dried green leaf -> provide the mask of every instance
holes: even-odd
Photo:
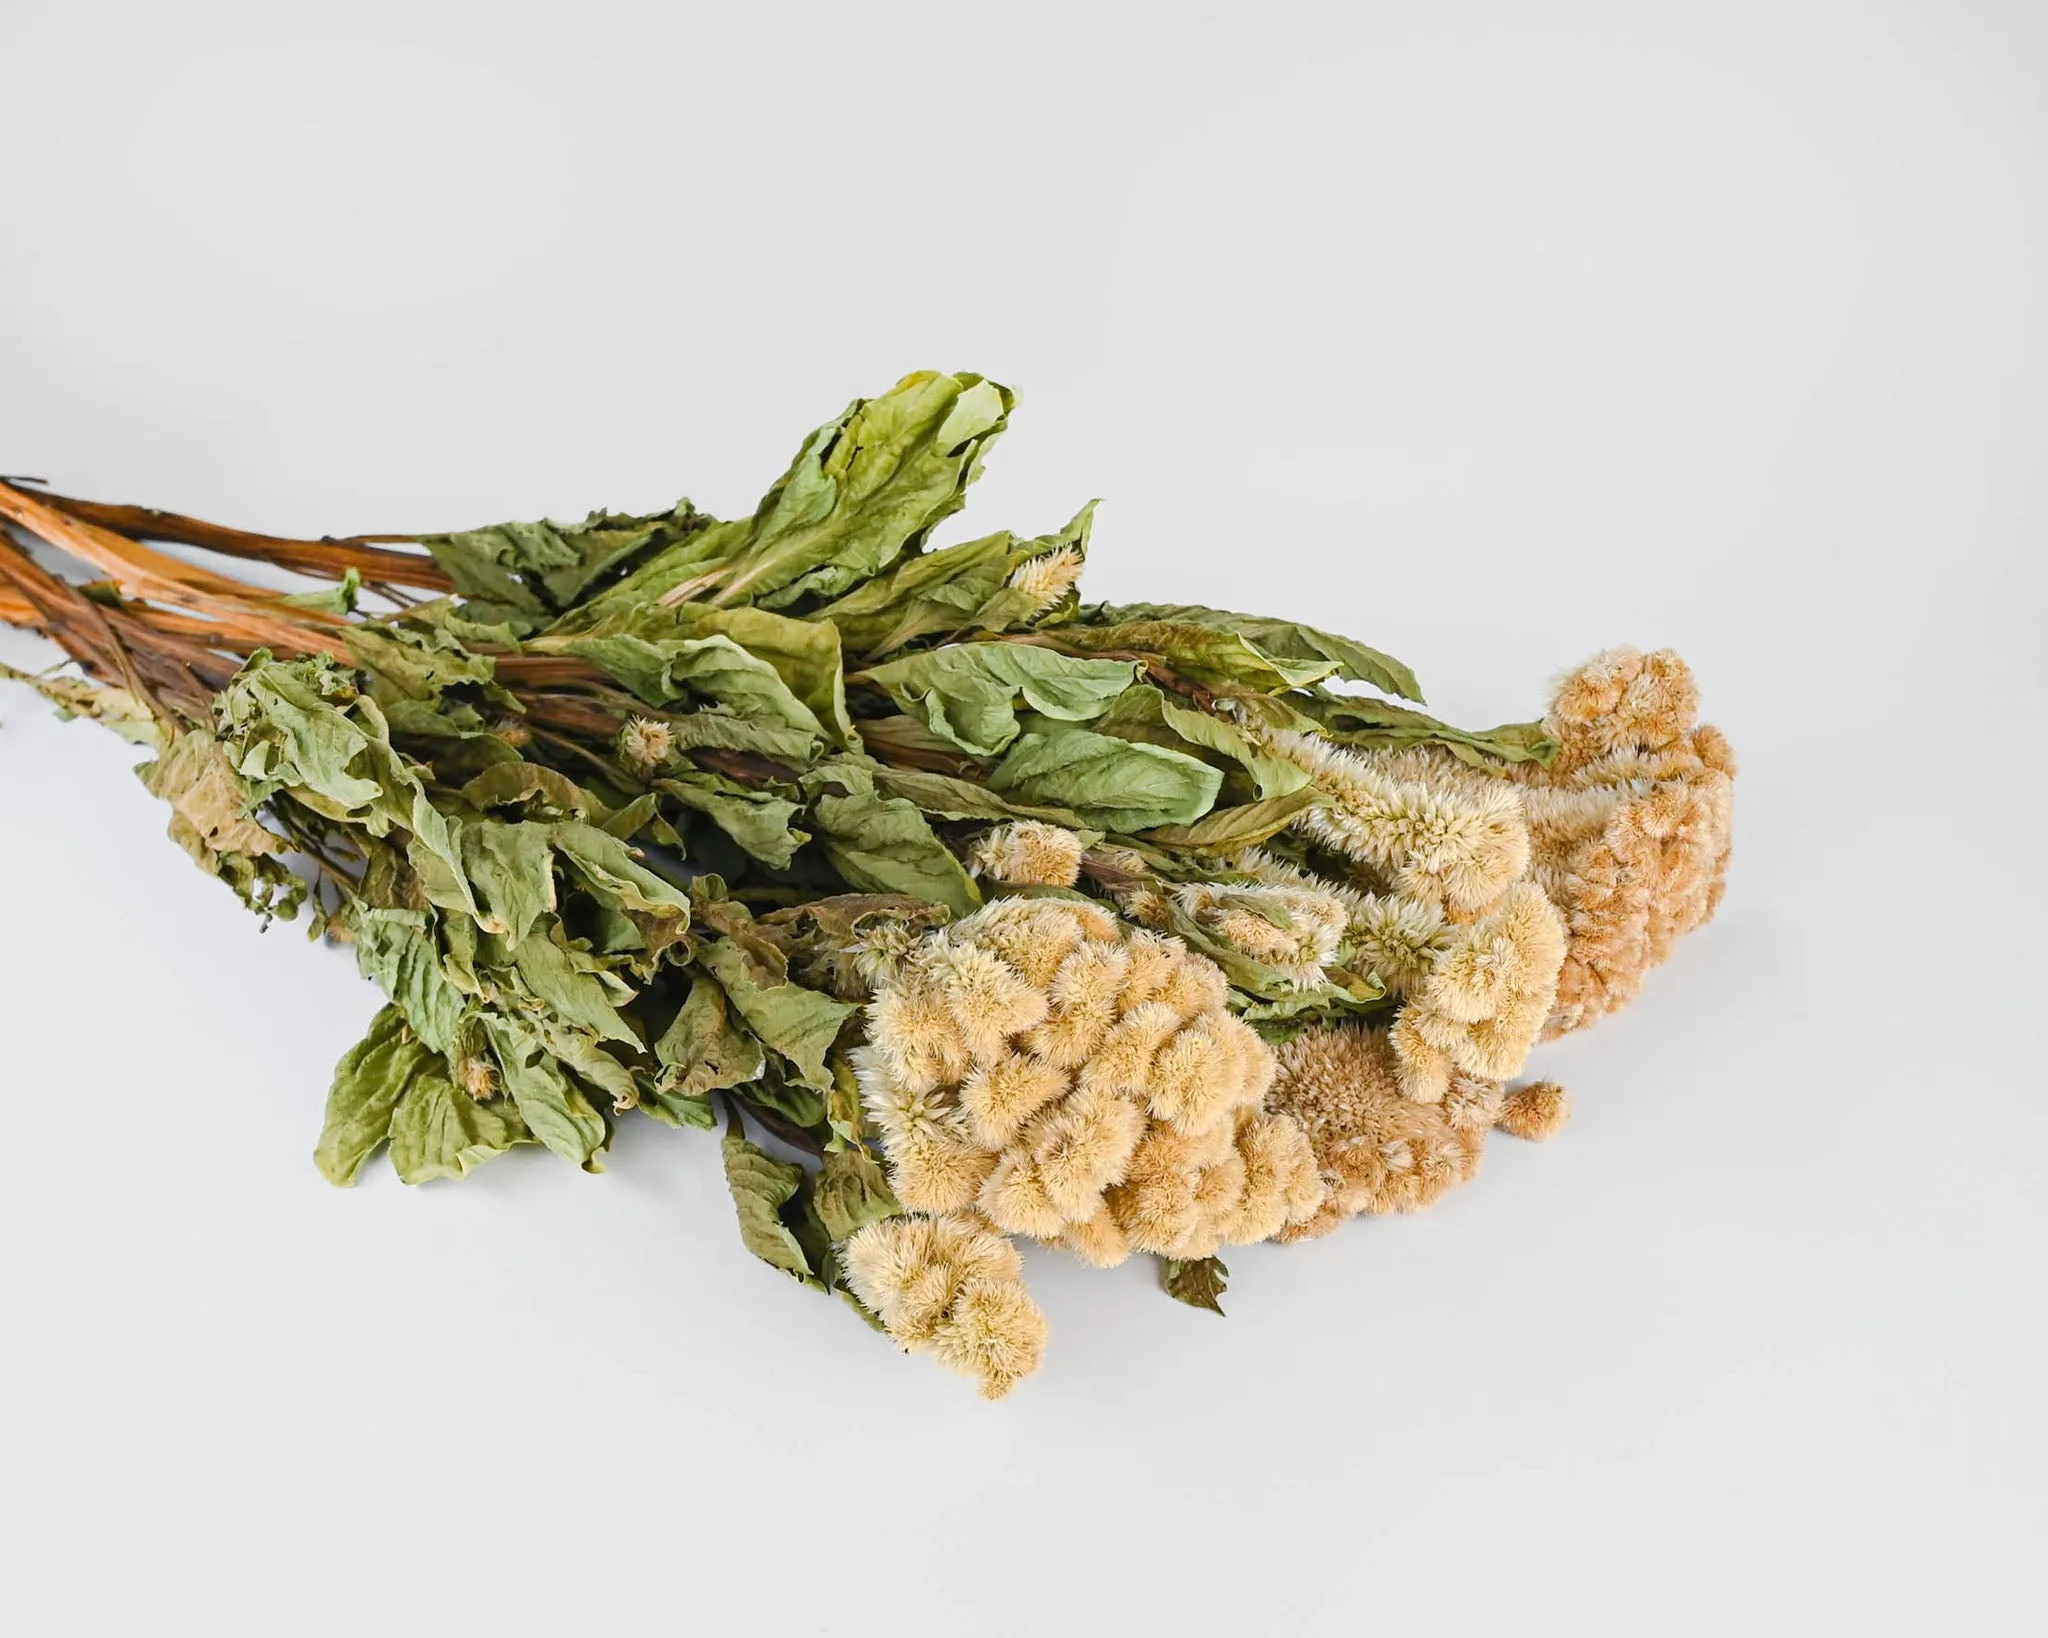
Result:
[[[1099,717],[1134,682],[1137,668],[1132,661],[1079,658],[1025,644],[995,641],[948,645],[913,654],[858,674],[855,679],[886,691],[902,709],[920,717],[933,733],[978,757],[997,757],[1021,731],[1017,713],[1020,704],[1048,718],[1075,723]]]
[[[1265,841],[1290,825],[1296,816],[1306,809],[1323,805],[1328,799],[1313,787],[1303,786],[1286,795],[1218,809],[1191,825],[1156,827],[1145,833],[1146,840],[1158,846],[1197,851],[1233,852]]]
[[[1028,626],[1052,612],[1042,597],[1010,586],[1010,578],[1026,563],[1056,551],[1068,551],[1081,559],[1085,554],[1095,502],[1090,502],[1059,533],[1023,540],[1006,531],[911,557],[818,611],[813,618],[837,625],[849,652],[883,657],[923,637],[978,629],[998,632]]]
[[[650,1110],[662,1110],[681,1123],[707,1127],[712,1124],[710,1093],[755,1081],[767,1067],[763,1045],[733,1019],[724,991],[707,975],[697,974],[675,1019],[654,1044],[654,1052],[664,1071],[657,1082]]]
[[[819,1219],[833,1244],[842,1243],[867,1224],[901,1214],[904,1208],[891,1190],[883,1164],[865,1149],[851,1148],[825,1155],[815,1186],[814,1205]]]
[[[684,772],[656,781],[656,789],[682,807],[705,816],[751,857],[776,870],[789,868],[799,847],[810,839],[810,833],[792,827],[801,810],[797,801],[773,788],[753,788],[710,772]]]
[[[364,1038],[348,1050],[336,1066],[315,1161],[324,1178],[339,1186],[353,1185],[365,1161],[388,1140],[393,1115],[418,1066],[433,1055],[406,1027],[406,1021],[394,1006],[380,1009]]]
[[[796,1202],[806,1180],[800,1167],[774,1158],[742,1136],[736,1115],[721,1142],[727,1183],[735,1205],[742,1241],[757,1257],[808,1285],[824,1290],[825,1283],[788,1219],[802,1209]]]
[[[1074,812],[1084,825],[1108,831],[1137,831],[1168,824],[1191,824],[1210,810],[1221,788],[1221,772],[1190,756],[1158,746],[1131,742],[1077,728],[1057,726],[1023,734],[991,775],[989,785],[1000,794],[1036,806],[1057,806]]]
[[[1228,1270],[1220,1258],[1212,1257],[1185,1260],[1169,1258],[1162,1259],[1164,1286],[1168,1294],[1184,1304],[1210,1311],[1220,1316],[1224,1313],[1220,1299],[1227,1288]]]
[[[1291,621],[1239,614],[1191,605],[1132,604],[1092,606],[1082,611],[1082,621],[1091,626],[1113,626],[1139,622],[1163,622],[1220,629],[1242,637],[1270,662],[1311,666],[1328,665],[1322,675],[1338,675],[1407,699],[1420,701],[1424,698],[1411,670],[1395,658],[1346,637]]]
[[[837,598],[917,547],[937,524],[961,506],[985,448],[1003,431],[1013,398],[1009,391],[977,376],[919,372],[875,400],[856,400],[841,416],[816,430],[749,520],[716,525],[694,540],[663,550],[625,581],[590,601],[568,630],[620,607],[656,602],[703,601],[720,607],[749,602],[776,609],[810,596]]]
[[[1498,763],[1534,762],[1548,764],[1559,748],[1540,722],[1506,724],[1484,731],[1463,731],[1423,714],[1388,702],[1317,692],[1300,702],[1301,709],[1316,720],[1322,733],[1336,743],[1364,748],[1396,750],[1423,743],[1440,744],[1464,762],[1484,769]]]
[[[149,709],[126,688],[95,683],[84,679],[26,672],[0,662],[0,676],[17,681],[38,692],[58,708],[60,718],[85,717],[102,723],[130,742],[154,749],[162,748],[164,734]]]
[[[716,978],[733,1005],[759,1040],[788,1060],[804,1083],[822,1094],[831,1085],[827,1056],[846,1020],[858,1008],[788,979],[786,961],[780,950],[749,927],[734,925],[730,934],[705,941],[699,953],[699,964]]]
[[[944,906],[958,916],[979,906],[980,894],[958,859],[935,834],[924,814],[910,801],[881,794],[876,788],[876,765],[862,760],[838,758],[825,762],[804,778],[804,788],[812,797],[812,817],[830,863],[848,885],[862,892],[909,894]]]
[[[703,532],[713,521],[684,500],[668,512],[641,516],[594,511],[580,524],[564,525],[547,521],[503,524],[467,531],[418,537],[465,597],[533,616],[568,608],[594,583],[647,555],[668,549]]]

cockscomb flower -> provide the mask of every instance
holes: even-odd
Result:
[[[1327,965],[1335,958],[1351,919],[1350,906],[1334,892],[1307,886],[1236,886],[1219,883],[1183,883],[1168,889],[1179,909],[1216,938],[1260,962],[1284,972],[1305,988],[1323,982]]]
[[[891,1337],[911,1352],[929,1352],[950,1368],[975,1378],[985,1398],[998,1399],[1039,1366],[1048,1333],[1046,1319],[1025,1290],[1021,1260],[1013,1243],[968,1216],[909,1217],[898,1216],[870,1223],[853,1235],[842,1248],[847,1285],[880,1318]]]
[[[978,1212],[999,1230],[1069,1246],[1093,1262],[1115,1262],[1140,1249],[1184,1256],[1265,1237],[1314,1211],[1321,1189],[1305,1140],[1292,1121],[1262,1108],[1274,1069],[1271,1048],[1226,1008],[1227,985],[1220,969],[1173,938],[1126,926],[1094,903],[1059,898],[998,901],[923,941],[867,1011],[868,1042],[852,1056],[898,1197],[915,1211]]]
[[[1410,1097],[1427,1103],[1443,1097],[1453,1070],[1490,1079],[1503,1079],[1519,1072],[1550,1014],[1566,944],[1563,921],[1539,887],[1526,881],[1507,890],[1497,910],[1479,921],[1450,929],[1446,949],[1403,1007],[1389,1035],[1400,1063],[1402,1086]]]
[[[1292,1115],[1305,1131],[1326,1184],[1326,1199],[1314,1216],[1291,1227],[1280,1237],[1291,1240],[1328,1233],[1352,1214],[1414,1211],[1428,1205],[1477,1173],[1485,1134],[1503,1109],[1499,1083],[1454,1071],[1444,1098],[1423,1104],[1404,1094],[1400,1063],[1387,1030],[1354,1024],[1314,1027],[1279,1047],[1274,1106]]]
[[[1306,839],[1360,863],[1404,895],[1437,899],[1454,912],[1483,910],[1526,871],[1529,860],[1529,838],[1516,791],[1504,784],[1469,790],[1444,788],[1393,778],[1367,757],[1308,734],[1279,730],[1267,736],[1268,747],[1306,770],[1333,804],[1305,810],[1292,823]]]
[[[1020,821],[994,826],[973,845],[966,862],[978,875],[1012,886],[1035,885],[1071,887],[1078,881],[1084,852],[1082,837],[1068,829],[1036,821]]]

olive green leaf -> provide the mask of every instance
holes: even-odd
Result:
[[[1506,724],[1484,731],[1463,731],[1415,711],[1388,702],[1317,692],[1297,704],[1316,721],[1325,736],[1340,744],[1377,749],[1402,749],[1422,743],[1440,744],[1465,763],[1484,768],[1494,764],[1532,761],[1547,765],[1557,753],[1557,743],[1538,722]]]
[[[945,846],[915,803],[879,792],[876,787],[877,765],[852,758],[835,758],[824,763],[804,778],[804,789],[812,798],[812,817],[829,862],[849,886],[861,892],[909,894],[944,906],[958,916],[979,906],[980,894],[957,857]]]
[[[721,1143],[724,1170],[737,1215],[742,1241],[757,1257],[810,1286],[825,1290],[825,1284],[789,1219],[801,1213],[798,1197],[806,1179],[801,1167],[774,1158],[744,1137],[735,1114]]]
[[[1224,1312],[1220,1300],[1227,1288],[1228,1268],[1219,1258],[1213,1256],[1199,1259],[1163,1259],[1163,1283],[1167,1293],[1182,1303],[1209,1311],[1221,1316]]]
[[[1294,763],[1265,751],[1254,738],[1224,716],[1183,704],[1149,684],[1130,689],[1096,724],[1098,731],[1173,749],[1192,747],[1211,752],[1244,768],[1260,798],[1282,797],[1309,785],[1309,775]]]
[[[818,1217],[834,1245],[842,1243],[869,1223],[902,1214],[904,1208],[891,1190],[883,1163],[865,1149],[851,1148],[825,1155],[815,1186],[814,1205]]]
[[[502,807],[519,807],[529,819],[569,818],[588,819],[594,810],[594,799],[566,776],[542,764],[521,760],[493,763],[463,785],[460,794],[464,802],[480,811]]]
[[[841,416],[812,432],[790,467],[747,520],[716,525],[695,538],[663,549],[624,581],[588,601],[566,630],[619,608],[653,602],[784,607],[807,597],[837,598],[920,545],[933,527],[960,507],[987,445],[1003,431],[1013,399],[1008,390],[977,376],[918,372],[878,398],[854,401]]]
[[[923,637],[978,629],[998,632],[1030,625],[1055,612],[1042,598],[1010,586],[1010,579],[1025,563],[1062,549],[1084,557],[1096,502],[1090,502],[1059,533],[1024,540],[1006,531],[912,556],[819,610],[812,618],[836,625],[849,652],[883,657]]]
[[[1233,852],[1266,841],[1285,828],[1304,810],[1323,805],[1329,800],[1315,788],[1303,786],[1285,795],[1218,809],[1191,825],[1156,827],[1146,832],[1146,840],[1159,846],[1196,851]]]
[[[450,981],[435,931],[435,918],[430,912],[356,904],[347,919],[361,974],[380,985],[393,1007],[432,1050],[451,1058],[456,1052],[459,1030],[471,1000]]]
[[[408,1028],[397,1008],[387,1005],[375,1016],[364,1038],[349,1049],[336,1066],[315,1159],[321,1174],[338,1186],[353,1185],[365,1161],[388,1140],[393,1114],[419,1065],[435,1057]]]
[[[1079,814],[1067,808],[1016,802],[972,781],[916,769],[882,766],[873,771],[876,788],[885,794],[908,800],[928,815],[957,820],[986,820],[1033,819],[1085,832],[1089,829]]]
[[[1048,718],[1071,722],[1097,718],[1134,682],[1137,668],[1132,661],[1079,658],[1025,644],[996,641],[949,645],[916,653],[856,675],[855,679],[885,690],[902,709],[920,717],[934,733],[978,757],[996,757],[1021,731],[1016,711],[1020,703]]]
[[[160,750],[164,736],[151,711],[126,688],[71,677],[31,673],[0,663],[0,675],[32,688],[57,707],[60,718],[82,717],[98,721],[131,743]]]
[[[481,1031],[493,1050],[506,1093],[531,1134],[553,1151],[592,1172],[603,1170],[600,1157],[610,1133],[604,1118],[562,1070],[557,1054],[529,1022],[491,1011],[480,1016]]]
[[[1190,756],[1152,744],[1131,742],[1077,728],[1056,726],[1023,734],[988,779],[992,789],[1019,802],[1070,809],[1089,827],[1112,831],[1141,831],[1157,825],[1191,824],[1210,810],[1221,788],[1221,772]]]
[[[417,537],[465,597],[535,617],[571,606],[593,583],[641,558],[691,538],[713,523],[684,500],[668,512],[640,516],[594,511],[580,524],[564,525],[547,521],[501,524],[474,530]]]
[[[774,869],[787,869],[800,846],[811,838],[808,832],[792,827],[801,810],[798,803],[774,788],[753,788],[710,772],[685,772],[656,781],[656,789],[680,806],[705,816],[751,857]]]
[[[755,1081],[767,1066],[763,1046],[734,1019],[724,992],[714,980],[701,973],[693,976],[690,991],[672,1023],[654,1043],[654,1054],[664,1068],[646,1108],[677,1123],[708,1128],[714,1121],[709,1094]]]
[[[1115,626],[1138,622],[1159,622],[1222,629],[1244,639],[1269,661],[1326,668],[1320,673],[1360,681],[1381,691],[1420,702],[1424,697],[1411,670],[1393,657],[1337,634],[1290,621],[1238,614],[1192,605],[1133,604],[1092,606],[1082,611],[1082,620],[1090,626]]]
[[[418,1067],[391,1118],[389,1139],[392,1164],[403,1182],[415,1184],[437,1178],[460,1178],[484,1162],[533,1137],[520,1113],[501,1097],[479,1102],[454,1085],[437,1055]]]
[[[775,667],[731,638],[716,633],[701,637],[667,636],[654,639],[624,632],[611,635],[576,638],[561,645],[566,651],[601,668],[648,705],[661,708],[689,698],[746,720],[800,732],[813,746],[826,732],[815,712],[794,693]]]
[[[846,1019],[858,1008],[788,979],[786,958],[774,944],[743,923],[728,918],[726,935],[706,940],[699,952],[699,962],[719,983],[732,1004],[758,1039],[789,1061],[805,1084],[822,1093],[832,1085],[826,1057]],[[738,906],[726,906],[728,912],[738,912]]]

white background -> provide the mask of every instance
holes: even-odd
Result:
[[[309,1162],[329,1069],[376,1005],[345,955],[257,925],[170,846],[125,746],[9,687],[0,697],[0,1623],[9,1633],[1770,1634],[2038,1633],[2043,1619],[2043,801],[2048,11],[2033,3],[861,4],[0,4],[0,470],[281,532],[428,529],[675,500],[742,513],[813,425],[914,367],[979,369],[1024,390],[962,529],[1047,530],[1101,494],[1092,591],[1312,616],[1408,658],[1454,721],[1535,715],[1554,671],[1616,641],[1679,647],[1745,761],[1728,902],[1627,1012],[1537,1059],[1574,1091],[1575,1123],[1544,1149],[1498,1140],[1481,1181],[1427,1214],[1236,1255],[1227,1322],[1167,1302],[1142,1262],[1106,1274],[1041,1255],[1030,1272],[1056,1331],[1046,1370],[997,1407],[746,1256],[705,1137],[630,1125],[602,1179],[520,1152],[459,1186],[328,1188]]]

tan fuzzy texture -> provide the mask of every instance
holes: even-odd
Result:
[[[1724,891],[1732,839],[1735,756],[1720,729],[1696,723],[1699,692],[1689,667],[1671,650],[1646,655],[1626,647],[1606,653],[1562,679],[1545,725],[1561,745],[1552,765],[1518,764],[1507,775],[1522,785],[1534,843],[1532,874],[1564,915],[1569,944],[1546,1037],[1589,1025],[1636,997],[1648,972],[1668,959],[1678,938],[1710,919]]]
[[[1043,898],[1002,900],[929,936],[867,1010],[868,1042],[852,1056],[869,1116],[880,1137],[900,1199],[922,1211],[977,1212],[997,1230],[1068,1247],[1103,1266],[1142,1250],[1191,1257],[1272,1236],[1321,1205],[1321,1177],[1299,1124],[1265,1108],[1275,1066],[1271,1048],[1226,1008],[1227,984],[1214,964],[1169,936],[1127,927],[1090,903]]]
[[[1501,1129],[1516,1137],[1531,1141],[1544,1141],[1556,1135],[1568,1121],[1570,1113],[1569,1095],[1565,1088],[1555,1082],[1544,1080],[1529,1083],[1508,1093],[1502,1103],[1497,1122]]]
[[[976,1380],[984,1397],[998,1399],[1040,1365],[1048,1333],[1047,1322],[1024,1288],[1021,1260],[1013,1244],[969,1215],[893,1217],[866,1225],[846,1242],[843,1251],[848,1287],[882,1320],[892,1338],[911,1352],[931,1352],[941,1363]]]
[[[979,876],[1009,885],[1074,886],[1079,877],[1084,851],[1082,838],[1071,830],[1035,821],[1020,821],[993,827],[975,843],[968,856],[968,864]]]
[[[1407,896],[1435,900],[1454,912],[1473,912],[1490,904],[1528,868],[1531,843],[1517,794],[1510,787],[1488,785],[1456,786],[1392,777],[1375,757],[1336,746],[1313,735],[1284,731],[1267,735],[1268,747],[1306,770],[1333,805],[1308,810],[1294,821],[1294,828],[1310,841],[1362,864]]]
[[[674,731],[666,721],[634,714],[619,729],[616,742],[620,763],[629,772],[645,777],[659,771],[674,753]]]
[[[1279,1049],[1274,1106],[1293,1115],[1306,1133],[1326,1187],[1324,1202],[1311,1218],[1289,1226],[1280,1236],[1289,1241],[1328,1233],[1348,1217],[1361,1213],[1411,1212],[1428,1205],[1477,1173],[1485,1134],[1502,1109],[1499,1084],[1454,1072],[1437,1102],[1420,1103],[1403,1093],[1397,1056],[1385,1030],[1350,1024],[1310,1029]]]

